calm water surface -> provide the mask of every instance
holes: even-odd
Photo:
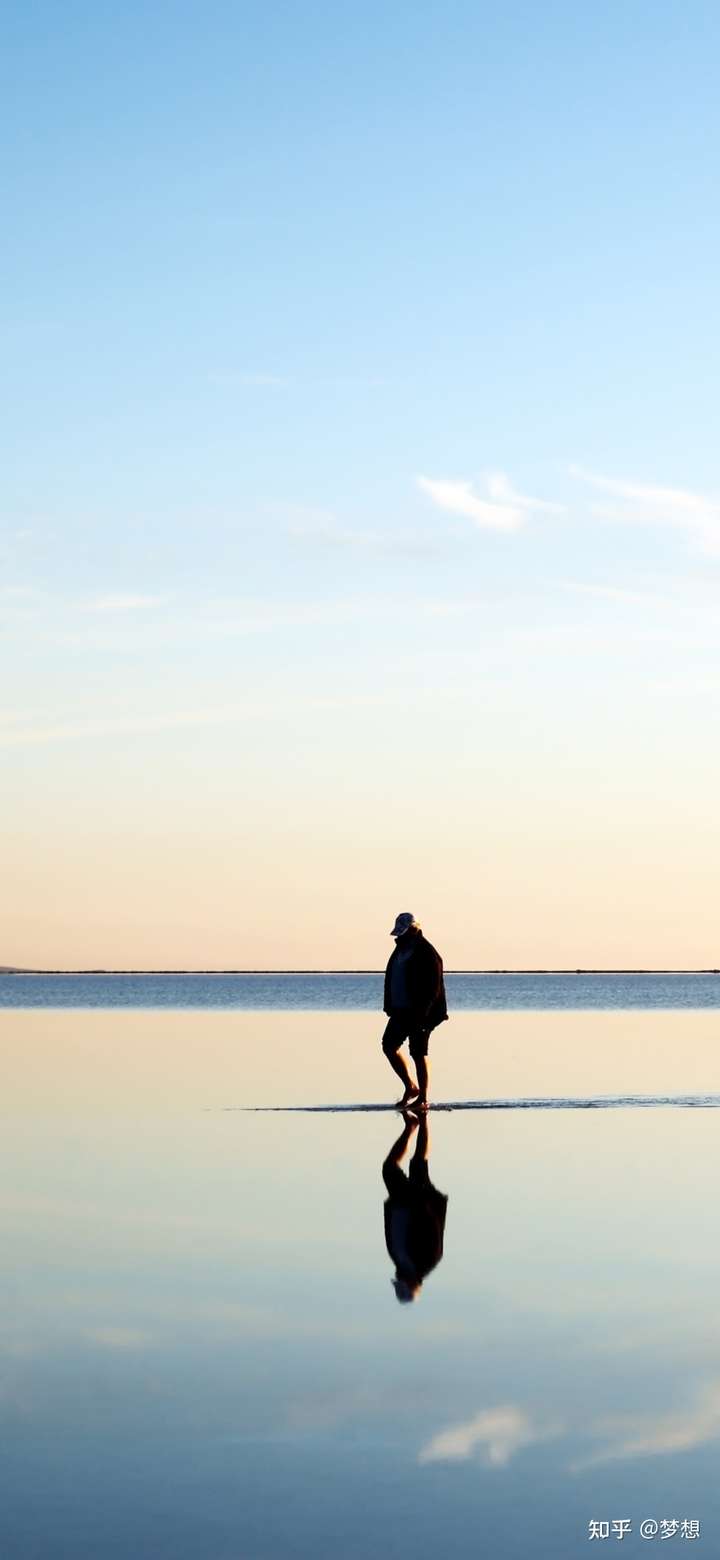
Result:
[[[396,1114],[253,1114],[245,1105],[379,1102],[394,1095],[378,1046],[378,1021],[366,1013],[35,1012],[5,1015],[1,1216],[8,1281],[1,1297],[4,1494],[0,1514],[2,1560],[314,1560],[321,1556],[499,1557],[568,1560],[587,1552],[589,1521],[631,1520],[625,1553],[655,1552],[638,1534],[641,1520],[701,1522],[700,1555],[719,1553],[720,1362],[719,1117],[711,1110],[514,1111],[431,1115],[427,1162],[432,1185],[447,1197],[443,1252],[412,1304],[397,1303],[385,1233],[383,1165],[402,1128]],[[458,1014],[433,1042],[435,1096],[441,1098],[720,1093],[720,1029],[713,1013]],[[668,1553],[687,1552],[679,1532],[668,1540]]]
[[[264,974],[64,975],[0,975],[0,1007],[26,1007],[235,1008],[243,1010],[375,1010],[382,1005],[382,975],[378,973],[342,974]],[[651,974],[447,974],[446,981],[450,1007],[460,1010],[704,1009],[720,1007],[720,974],[680,973]]]

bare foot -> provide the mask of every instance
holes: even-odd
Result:
[[[426,1113],[430,1107],[426,1097],[417,1096],[419,1097],[413,1101],[412,1109],[414,1111]]]
[[[396,1108],[403,1109],[410,1104],[411,1100],[414,1104],[415,1098],[418,1094],[418,1090],[417,1086],[413,1086],[406,1089],[401,1099],[396,1102]]]

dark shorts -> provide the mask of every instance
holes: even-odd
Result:
[[[427,1056],[430,1030],[420,1028],[414,1024],[410,1015],[397,1013],[390,1016],[382,1041],[382,1047],[385,1052],[391,1054],[398,1051],[407,1038],[409,1041],[409,1050],[412,1057]]]
[[[409,1206],[423,1197],[427,1190],[433,1191],[429,1178],[428,1162],[414,1155],[410,1162],[407,1175],[398,1165],[387,1159],[383,1165],[382,1173],[387,1191],[397,1206]]]

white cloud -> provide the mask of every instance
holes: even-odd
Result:
[[[501,472],[489,473],[486,480],[489,494],[492,499],[529,511],[539,511],[558,514],[563,513],[565,506],[557,503],[539,499],[520,494],[513,488],[505,474]]]
[[[468,1421],[449,1427],[435,1436],[421,1449],[418,1459],[420,1463],[439,1461],[467,1461],[476,1453],[490,1466],[504,1467],[521,1448],[558,1436],[563,1430],[558,1424],[534,1425],[527,1413],[513,1405],[502,1405],[492,1409],[481,1412]]]
[[[572,1471],[577,1471],[614,1461],[661,1455],[690,1449],[699,1445],[720,1439],[720,1384],[716,1383],[699,1393],[696,1404],[686,1409],[659,1416],[625,1416],[599,1421],[592,1428],[594,1436],[608,1438],[608,1444],[595,1453],[573,1464]]]
[[[591,1421],[585,1428],[591,1441],[604,1443],[569,1464],[569,1472],[576,1473],[612,1462],[667,1455],[720,1441],[720,1382],[713,1382],[696,1393],[695,1400],[683,1408],[656,1415],[646,1414],[609,1416]],[[525,1409],[512,1404],[504,1404],[480,1413],[468,1420],[448,1427],[430,1439],[419,1453],[419,1463],[469,1461],[476,1456],[489,1467],[505,1467],[521,1449],[557,1438],[567,1433],[568,1427],[560,1421],[536,1422]]]
[[[446,511],[464,516],[480,528],[512,533],[521,528],[529,514],[538,510],[556,513],[562,513],[562,506],[520,494],[514,490],[508,478],[501,472],[494,472],[485,477],[487,497],[477,493],[470,482],[464,479],[435,479],[419,475],[416,479],[418,485],[438,507]]]
[[[704,551],[720,555],[720,499],[691,490],[673,488],[607,477],[573,464],[569,469],[572,476],[621,501],[625,507],[593,506],[593,512],[614,520],[628,523],[657,524],[678,528],[690,533]]]
[[[475,494],[469,481],[432,479],[418,475],[416,480],[419,486],[438,507],[451,513],[459,514],[471,520],[480,528],[508,532],[516,530],[523,524],[524,514],[520,507],[486,501]]]

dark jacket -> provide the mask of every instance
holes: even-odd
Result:
[[[443,975],[443,962],[437,951],[421,932],[413,935],[414,950],[406,965],[406,981],[413,1020],[424,1028],[432,1029],[448,1017]],[[391,1014],[391,971],[398,952],[397,945],[388,962],[385,975],[383,1009],[386,1014]]]
[[[397,1166],[393,1166],[387,1174],[384,1166],[383,1173],[389,1195],[384,1204],[384,1226],[387,1251],[400,1274],[405,1272],[408,1258],[413,1270],[412,1276],[421,1282],[442,1259],[448,1197],[437,1190],[430,1181],[428,1167],[413,1161],[408,1176]],[[404,1210],[405,1219],[401,1249],[397,1242],[397,1231],[394,1227],[394,1214],[403,1216],[400,1210]]]

